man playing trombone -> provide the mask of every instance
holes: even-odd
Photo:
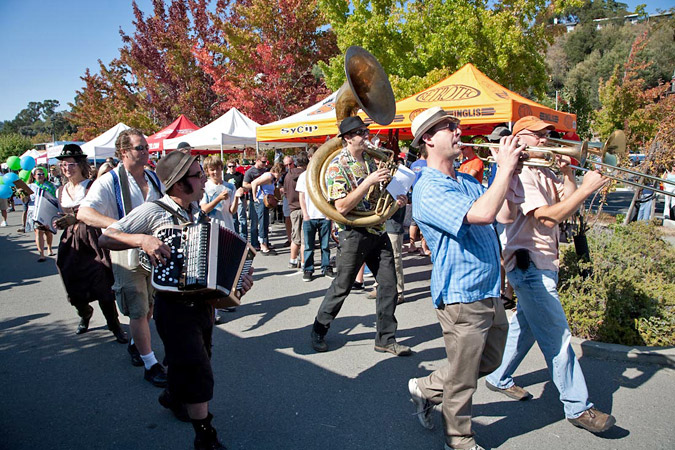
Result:
[[[595,433],[607,430],[615,423],[614,417],[597,410],[588,399],[588,392],[581,368],[571,346],[571,335],[565,314],[559,300],[557,289],[559,262],[559,224],[575,213],[588,196],[605,185],[610,180],[596,171],[587,172],[579,189],[568,156],[557,155],[560,179],[547,167],[524,167],[519,176],[525,196],[517,202],[508,200],[498,215],[498,220],[506,225],[506,244],[503,255],[508,281],[514,288],[518,297],[517,311],[510,322],[507,341],[501,366],[486,378],[486,387],[516,400],[525,400],[531,397],[530,393],[515,384],[512,375],[535,342],[539,344],[560,395],[566,417],[574,425]],[[533,116],[526,116],[516,122],[512,131],[520,143],[532,147],[543,147],[553,126]]]

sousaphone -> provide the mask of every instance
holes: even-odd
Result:
[[[357,45],[348,48],[345,54],[345,63],[346,81],[337,92],[335,104],[337,127],[347,117],[357,115],[359,108],[375,122],[381,125],[388,125],[393,121],[396,108],[394,94],[387,76],[382,67],[372,54]],[[307,167],[307,192],[315,206],[328,218],[344,225],[358,227],[367,227],[381,224],[393,215],[398,207],[396,202],[388,199],[388,207],[381,211],[358,212],[354,211],[344,216],[329,202],[325,178],[326,171],[331,161],[338,156],[343,147],[341,138],[334,137],[319,148],[314,154]],[[364,151],[372,157],[381,161],[390,160],[390,155],[374,146],[370,146]],[[382,188],[381,196],[391,196]]]

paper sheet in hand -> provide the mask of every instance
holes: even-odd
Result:
[[[48,228],[52,233],[56,233],[56,229],[53,222],[59,217],[61,213],[57,199],[47,191],[40,188],[36,196],[35,205],[34,221]]]
[[[390,182],[387,187],[387,191],[395,198],[401,195],[407,195],[416,177],[415,173],[404,165],[401,164]]]

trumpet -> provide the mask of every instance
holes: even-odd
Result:
[[[579,165],[569,164],[572,168],[586,172],[595,170],[585,167],[587,163],[605,168],[603,175],[611,179],[633,186],[652,190],[658,193],[675,197],[675,193],[671,193],[654,187],[627,179],[626,176],[633,176],[650,180],[654,182],[675,185],[675,183],[661,178],[618,166],[618,161],[627,155],[625,133],[621,130],[615,130],[604,143],[582,141],[582,142],[553,138],[549,138],[548,141],[559,146],[528,146],[525,150],[533,153],[522,163],[527,166],[554,168],[557,164],[556,155],[567,156],[579,161]],[[478,148],[499,149],[499,143],[479,144],[462,143],[459,145]],[[496,163],[495,158],[482,152],[476,154],[485,163]],[[611,174],[615,171],[627,174],[623,176]]]

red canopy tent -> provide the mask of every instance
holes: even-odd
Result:
[[[162,152],[164,149],[163,143],[165,139],[169,139],[188,134],[200,128],[183,115],[180,115],[176,120],[166,127],[147,138],[150,153]]]

